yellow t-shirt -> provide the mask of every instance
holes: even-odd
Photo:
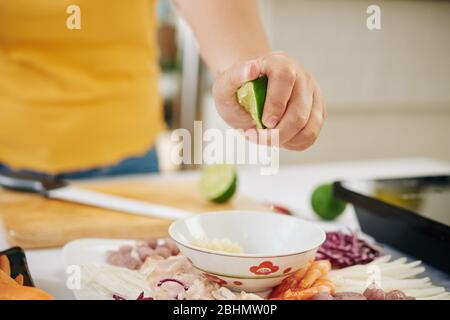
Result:
[[[155,0],[0,0],[0,162],[17,169],[29,169],[54,173],[114,164],[129,156],[142,154],[154,144],[156,136],[163,128],[161,101],[158,89],[159,72],[156,33]],[[80,29],[69,29],[66,24],[74,12],[66,13],[67,7],[74,4],[79,6],[80,12]]]

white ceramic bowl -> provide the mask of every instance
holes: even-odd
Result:
[[[313,224],[295,217],[280,214],[249,211],[223,211],[197,215],[176,221],[169,227],[169,234],[176,242],[182,254],[189,258],[193,265],[202,272],[210,279],[234,290],[252,292],[264,291],[277,285],[285,278],[305,265],[309,260],[313,259],[318,248],[325,241],[325,232]],[[244,253],[229,253],[214,251],[197,247],[190,244],[195,240],[204,237],[211,239],[228,239],[244,248]]]

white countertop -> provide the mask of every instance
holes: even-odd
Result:
[[[276,176],[261,176],[258,169],[246,168],[239,171],[239,192],[260,201],[278,203],[291,208],[297,214],[307,219],[316,219],[309,204],[309,199],[312,189],[321,182],[330,182],[336,180],[360,178],[392,177],[450,173],[450,163],[436,160],[419,158],[409,159],[361,161],[297,166],[287,166],[281,168]],[[56,249],[34,250],[27,250],[26,252],[29,268],[36,285],[52,294],[58,299],[73,299],[74,297],[71,291],[66,288],[66,279],[61,256],[61,248]],[[346,211],[333,225],[346,226],[353,228],[359,227],[352,208],[349,206]],[[192,172],[178,174],[142,176],[137,179],[195,179],[198,173]],[[3,229],[0,229],[0,251],[9,247],[3,235]],[[129,177],[119,179],[130,179]]]

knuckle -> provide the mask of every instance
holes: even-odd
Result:
[[[306,143],[310,143],[308,144],[310,145],[315,142],[318,136],[318,132],[315,130],[306,130],[300,135],[302,136],[302,140]]]
[[[281,81],[285,81],[291,83],[293,83],[295,81],[296,77],[296,70],[290,66],[287,65],[276,69],[273,73],[273,77],[274,76],[276,80]]]
[[[312,111],[311,117],[314,117],[314,119],[319,125],[323,122],[324,114],[323,116],[323,111],[317,110],[317,109]]]
[[[313,90],[317,87],[317,83],[313,74],[306,70],[303,70],[301,79],[302,78],[304,82],[306,87],[312,90]]]
[[[309,145],[302,143],[296,146],[296,148],[297,151],[302,151],[306,150],[309,146]]]
[[[300,109],[298,109],[298,111],[296,115],[295,120],[296,125],[300,127],[300,128],[304,128],[306,125],[309,119],[309,117],[304,113],[300,112]]]
[[[270,74],[270,79],[275,80],[277,82],[282,81],[284,77],[283,71],[278,68],[273,69]]]
[[[303,151],[309,148],[313,143],[313,142],[309,143],[303,143],[299,145],[297,150],[299,151]]]
[[[282,113],[285,108],[285,103],[278,99],[272,99],[269,99],[270,111],[270,113],[278,114]]]
[[[297,71],[293,65],[284,59],[280,60],[274,62],[271,66],[269,77],[276,80],[281,81],[285,81],[287,80],[292,82],[296,79],[297,75]]]
[[[286,78],[289,82],[294,82],[297,76],[296,74],[296,70],[293,68],[292,67],[288,67],[284,73]]]
[[[285,149],[296,151],[303,151],[309,147],[305,144],[303,143],[286,143],[282,145]]]
[[[306,138],[302,133],[301,135],[297,136],[295,140],[296,141],[286,143],[284,146],[290,150],[303,151],[310,147],[315,141],[315,139],[310,139]]]
[[[304,127],[300,125],[297,117],[293,117],[291,116],[285,118],[284,121],[282,130],[280,132],[280,140],[287,142],[291,141],[292,139],[292,135],[293,133],[295,137],[295,132],[299,132]]]

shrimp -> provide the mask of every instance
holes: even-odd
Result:
[[[310,268],[313,263],[313,260],[310,260],[305,266],[301,268],[292,275],[289,277],[284,279],[281,283],[281,284],[274,288],[272,292],[270,293],[269,298],[270,299],[275,299],[282,296],[285,291],[289,289],[295,289],[298,285],[298,284]]]
[[[300,282],[300,286],[298,286],[302,289],[310,288],[314,283],[317,280],[321,277],[327,275],[331,268],[331,263],[327,260],[320,260],[314,262],[311,267],[306,273],[303,278]]]
[[[275,299],[302,300],[309,299],[316,294],[324,292],[332,294],[335,292],[335,285],[328,279],[326,277],[331,268],[331,263],[326,260],[314,261],[316,262],[311,261],[305,266],[300,269],[291,276],[283,280],[281,284],[275,288],[273,290],[269,296],[269,299]]]
[[[268,297],[270,299],[276,299],[282,297],[283,293],[291,287],[291,283],[290,278],[291,277],[284,279],[281,284],[280,284],[272,290]]]
[[[291,285],[290,289],[294,288],[298,287],[298,286],[300,282],[304,277],[310,269],[313,264],[314,260],[310,260],[307,264],[296,272],[294,274],[292,277]]]
[[[320,278],[314,283],[312,287],[314,287],[327,286],[330,290],[329,294],[334,294],[335,292],[336,287],[335,287],[334,283],[330,280],[326,278]]]
[[[307,272],[311,267],[313,264],[313,260],[310,260],[305,266],[299,269],[299,270],[294,273],[293,277],[294,279],[299,281],[304,278],[304,277]]]

